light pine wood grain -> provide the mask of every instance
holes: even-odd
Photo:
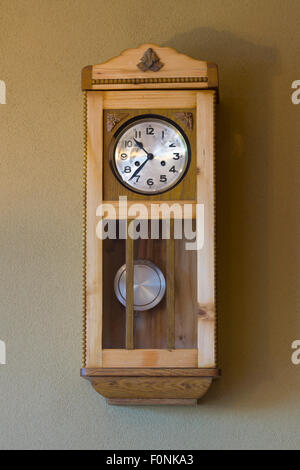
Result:
[[[103,103],[104,109],[152,109],[159,108],[163,109],[186,108],[195,108],[197,103],[196,99],[197,93],[196,91],[184,90],[180,91],[162,90],[152,90],[148,91],[132,91],[128,92],[124,91],[107,91],[103,92]]]
[[[154,368],[159,367],[163,368],[168,367],[184,368],[189,367],[197,367],[197,356],[198,352],[197,349],[177,349],[173,350],[155,349],[138,349],[134,350],[114,349],[103,349],[103,368],[124,367],[139,367],[143,368],[150,367]]]
[[[118,77],[129,78],[162,77],[167,77],[180,76],[184,77],[197,76],[207,76],[207,62],[194,59],[178,52],[174,49],[169,47],[161,47],[155,44],[142,44],[138,48],[126,49],[118,56],[110,59],[106,62],[98,65],[93,65],[93,79],[101,78],[105,79]],[[156,53],[164,66],[157,72],[146,71],[145,73],[136,67],[144,53],[148,48],[152,48]]]
[[[215,216],[214,157],[214,129],[215,125],[214,118],[214,91],[203,91],[197,93],[197,202],[204,205],[204,247],[197,252],[197,281],[198,319],[198,367],[214,367],[216,364],[215,353]]]
[[[102,364],[102,292],[102,241],[96,235],[96,209],[102,200],[103,189],[102,180],[103,157],[102,152],[103,96],[101,92],[88,92],[87,97],[87,263],[86,288],[86,367],[100,367]]]

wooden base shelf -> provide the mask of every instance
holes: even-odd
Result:
[[[197,401],[206,393],[214,379],[220,376],[220,372],[217,368],[203,369],[191,368],[171,369],[164,368],[158,369],[140,368],[124,369],[117,368],[113,369],[97,368],[87,368],[81,370],[81,376],[89,380],[96,391],[107,399],[109,404],[120,405],[165,405],[169,404],[178,405],[195,405]]]

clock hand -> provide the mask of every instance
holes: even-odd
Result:
[[[149,153],[147,153],[147,157],[145,161],[141,164],[129,179],[129,181],[138,175],[138,174],[146,164],[148,161],[153,159],[154,158],[153,154]]]
[[[134,140],[138,148],[142,149],[147,155],[147,157],[145,161],[141,164],[129,179],[129,181],[138,175],[138,174],[149,160],[152,160],[154,157],[152,153],[148,153],[144,148],[143,143],[142,143],[138,141],[134,138]]]
[[[141,149],[148,155],[148,153],[144,148],[143,143],[139,142],[134,138],[135,144],[136,142],[137,147]]]

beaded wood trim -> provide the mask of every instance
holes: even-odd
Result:
[[[82,228],[83,232],[82,247],[82,367],[84,368],[86,365],[86,277],[87,273],[86,272],[87,268],[86,264],[87,224],[87,92],[83,92],[83,121],[84,137],[83,141],[84,143],[83,166],[83,215]]]
[[[216,156],[216,110],[217,98],[217,94],[214,90],[213,99],[213,112],[214,130],[213,149],[214,171],[213,177],[214,197],[214,207],[213,211],[214,217],[214,278],[215,300],[215,319],[214,342],[215,364],[217,368],[219,366],[218,341],[218,323],[219,325],[218,316],[218,311],[217,288],[217,283],[218,279],[217,272],[217,242],[216,209],[217,200],[216,187],[216,182],[217,172],[216,165],[217,161]]]
[[[92,85],[118,84],[134,84],[157,83],[181,83],[204,82],[208,82],[208,76],[203,76],[201,77],[161,77],[149,78],[115,79],[92,79]]]

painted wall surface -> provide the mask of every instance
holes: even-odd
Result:
[[[1,276],[0,339],[6,343],[6,365],[0,365],[0,448],[127,449],[293,448],[300,446],[300,367],[291,363],[291,343],[300,337],[300,216],[300,132],[300,107],[291,103],[291,83],[300,78],[300,4],[298,0],[138,0],[50,0],[2,0],[0,19],[0,79],[6,83],[6,104],[0,104],[1,206],[0,250],[1,256]],[[81,250],[83,127],[80,71],[83,66],[102,62],[126,49],[146,42],[169,46],[198,59],[207,59],[219,64],[221,101],[218,113],[218,305],[220,317],[220,354],[223,378],[215,384],[197,408],[148,407],[134,408],[110,407],[79,375],[81,360]]]

